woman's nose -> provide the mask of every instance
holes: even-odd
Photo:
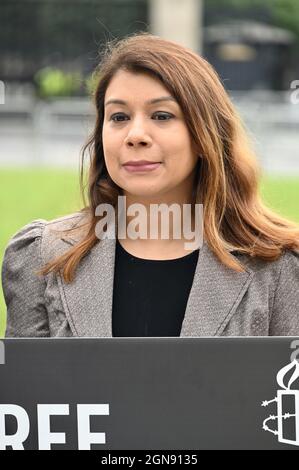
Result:
[[[125,139],[125,141],[126,145],[131,146],[136,146],[140,145],[143,146],[150,145],[151,141],[151,139],[146,130],[145,126],[139,123],[140,124],[133,124],[130,129]]]

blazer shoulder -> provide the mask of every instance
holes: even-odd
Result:
[[[280,284],[284,280],[290,284],[297,285],[298,290],[299,276],[299,251],[295,250],[285,249],[282,253],[276,260],[270,261],[259,258],[253,258],[247,255],[239,254],[236,257],[248,271],[253,273],[253,282],[264,286],[269,285],[273,294]]]
[[[82,232],[82,223],[85,227],[87,219],[85,212],[77,212],[51,220],[41,219],[35,219],[19,229],[9,240],[4,252],[3,271],[12,263],[17,263],[17,259],[26,260],[30,256],[36,256],[40,259],[41,263],[46,263],[52,257],[60,254],[62,248],[67,248],[68,246],[65,242],[73,243],[78,238],[78,234]],[[74,230],[77,226],[78,231]]]
[[[60,255],[61,255],[82,239],[86,234],[89,227],[90,218],[89,213],[85,210],[77,212],[48,221],[45,225],[41,242],[43,258],[47,262]]]
[[[284,254],[281,260],[279,273],[277,280],[273,299],[270,326],[270,334],[276,336],[299,336],[299,255],[298,251],[287,250]]]
[[[282,256],[280,262],[280,268],[279,277],[282,282],[285,279],[288,284],[293,284],[293,286],[299,293],[299,250],[286,250]]]
[[[46,224],[44,235],[46,237],[62,238],[71,243],[78,240],[80,238],[79,234],[81,234],[88,225],[90,221],[90,215],[88,211],[83,210],[48,221]]]
[[[12,257],[20,251],[26,251],[27,248],[38,239],[42,237],[47,221],[43,219],[37,219],[30,222],[21,228],[16,232],[12,236],[9,240],[5,248],[4,260],[8,255]]]
[[[86,217],[82,212],[78,212],[50,220],[42,219],[36,219],[28,223],[19,229],[12,235],[7,244],[5,251],[17,251],[22,248],[28,246],[38,238],[43,240],[55,235],[64,234],[64,232],[72,229],[76,226],[85,221]]]
[[[264,260],[260,258],[256,257],[251,257],[247,255],[237,252],[232,253],[242,264],[250,270],[255,272],[264,271],[268,272],[271,271],[280,272],[283,265],[291,265],[296,266],[298,262],[299,258],[299,250],[295,250],[285,249],[277,259],[272,261]]]

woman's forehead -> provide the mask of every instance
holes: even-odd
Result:
[[[145,74],[133,74],[129,77],[125,76],[114,77],[107,88],[105,95],[105,102],[104,104],[105,108],[113,104],[125,106],[138,102],[147,107],[157,104],[166,104],[173,106],[180,107],[179,103],[175,97],[171,93],[159,80],[153,80]]]
[[[138,90],[143,89],[148,92],[148,91],[159,92],[165,94],[169,94],[169,92],[165,86],[162,81],[146,72],[131,72],[123,70],[119,70],[111,79],[107,87],[106,92],[106,96],[111,93],[115,93],[120,92],[124,93],[128,90]]]

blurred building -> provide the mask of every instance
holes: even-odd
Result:
[[[292,46],[296,37],[289,31],[254,21],[234,20],[220,24],[210,25],[204,28],[204,47],[205,57],[216,69],[225,83],[227,89],[236,90],[266,89],[271,90],[280,90],[284,88],[292,61]]]

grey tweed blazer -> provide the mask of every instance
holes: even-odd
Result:
[[[80,236],[53,233],[52,229],[63,230],[75,226],[80,227],[83,218],[82,214],[78,212],[73,214],[50,221],[39,219],[27,224],[12,237],[5,251],[2,272],[2,285],[7,308],[7,322],[5,337],[112,337],[112,309],[115,251],[115,239],[104,239],[95,245],[89,253],[82,259],[73,282],[67,285],[60,275],[51,273],[45,276],[38,276],[34,273],[48,261],[69,249],[80,240]],[[193,281],[186,308],[180,336],[185,337],[214,336],[299,336],[299,253],[287,250],[277,261],[270,262],[254,259],[236,252],[231,252],[246,266],[246,272],[240,273],[223,266],[205,242],[200,251]]]

